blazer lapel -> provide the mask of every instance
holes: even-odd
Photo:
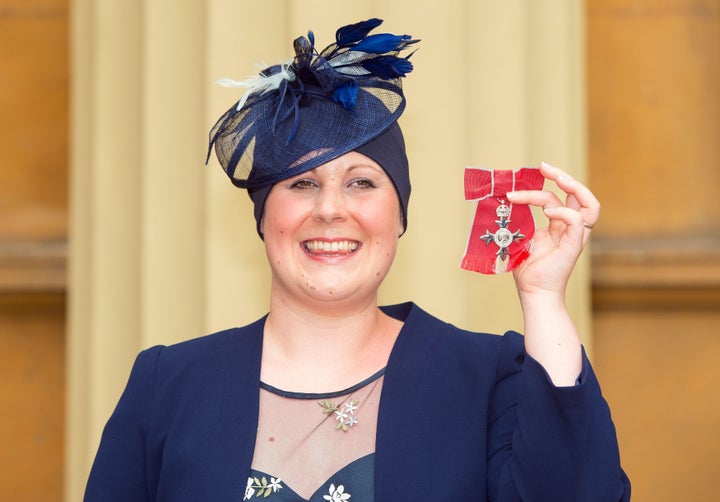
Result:
[[[408,500],[427,500],[430,494],[424,492],[422,484],[417,482],[426,470],[431,468],[427,452],[417,451],[418,435],[423,433],[418,421],[422,419],[422,396],[418,395],[418,383],[425,362],[438,336],[440,322],[412,303],[382,309],[390,315],[405,321],[389,359],[384,380],[379,411],[376,442],[375,497],[376,502],[397,500],[398,487],[402,487],[402,498]]]

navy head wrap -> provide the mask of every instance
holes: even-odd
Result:
[[[315,49],[313,32],[294,41],[295,56],[290,62],[265,69],[257,77],[241,82],[222,80],[221,84],[236,87],[250,87],[242,99],[222,116],[211,130],[208,158],[213,148],[222,167],[236,186],[246,188],[255,205],[258,233],[267,195],[275,183],[308,171],[353,150],[364,154],[374,160],[387,172],[397,191],[406,227],[410,185],[404,143],[397,121],[406,106],[400,79],[413,69],[408,57],[400,57],[399,53],[418,41],[407,35],[368,34],[383,22],[377,18],[342,27],[336,31],[336,42],[318,53]]]

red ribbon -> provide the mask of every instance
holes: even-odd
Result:
[[[544,178],[537,168],[522,168],[515,170],[492,170],[469,167],[465,169],[465,200],[478,202],[468,242],[461,263],[461,268],[485,274],[493,274],[513,270],[529,257],[531,244],[535,229],[535,222],[529,206],[525,204],[510,204],[505,197],[508,192],[519,190],[541,190],[544,183]],[[503,224],[513,236],[512,240],[503,251],[493,238]],[[504,202],[510,210],[510,214],[502,224],[496,210]]]

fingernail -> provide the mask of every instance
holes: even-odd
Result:
[[[552,168],[555,167],[550,164],[543,161],[541,163],[541,167],[547,167]]]
[[[570,181],[573,179],[570,175],[563,173],[558,176],[558,179],[566,181]]]
[[[515,193],[514,191],[512,192],[507,192],[506,195],[509,199],[515,198],[518,195],[516,191]]]
[[[555,208],[549,207],[545,208],[543,208],[543,212],[546,214],[552,214],[555,210]]]

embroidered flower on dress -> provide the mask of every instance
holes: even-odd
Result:
[[[257,499],[261,497],[266,498],[272,493],[274,493],[283,488],[281,479],[279,478],[271,477],[269,484],[265,475],[261,478],[250,476],[247,483],[245,494],[243,501],[250,500],[254,495]]]
[[[331,484],[329,490],[329,494],[323,496],[323,499],[332,502],[342,502],[346,501],[351,498],[351,493],[345,493],[344,485],[338,485],[336,489],[335,484]]]
[[[249,477],[247,481],[247,483],[245,493],[243,500],[250,500],[255,493],[255,491],[253,488],[253,477]]]
[[[273,493],[277,492],[278,490],[282,488],[281,482],[281,478],[277,478],[271,477],[271,482],[269,486],[272,488]]]

